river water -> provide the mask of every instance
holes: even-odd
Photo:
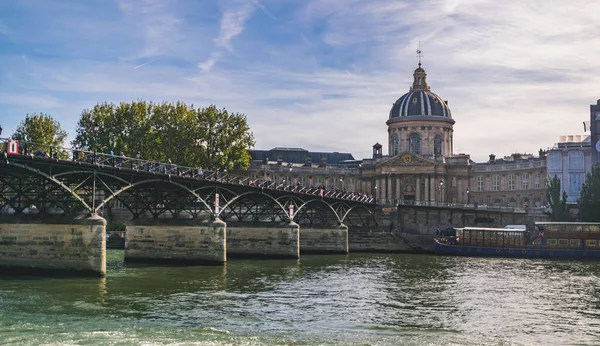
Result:
[[[600,345],[600,264],[595,262],[577,262],[523,259],[488,259],[399,254],[358,254],[327,256],[304,256],[299,260],[230,260],[225,266],[195,267],[124,265],[122,250],[109,250],[106,278],[76,278],[0,277],[0,344],[19,345],[450,345]]]

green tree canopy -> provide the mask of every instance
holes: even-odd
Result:
[[[19,125],[13,134],[12,138],[22,141],[28,142],[27,147],[27,152],[35,153],[39,151],[44,152],[49,152],[51,148],[54,150],[58,150],[58,148],[64,147],[64,142],[67,136],[67,132],[61,128],[60,123],[52,118],[50,115],[41,113],[35,113],[33,114],[27,114],[24,120]]]
[[[592,169],[586,176],[586,180],[581,189],[581,194],[578,202],[582,221],[591,222],[600,222],[600,165],[595,165]]]
[[[246,170],[250,163],[249,149],[253,148],[255,141],[247,123],[246,116],[238,113],[230,113],[224,109],[217,109],[214,105],[197,109],[182,102],[158,104],[141,100],[117,105],[110,103],[100,103],[90,110],[86,109],[81,114],[76,130],[77,134],[72,144],[78,147],[105,153],[113,151],[117,154],[121,152],[130,157],[135,157],[139,154],[140,158],[165,162],[170,159],[176,164],[195,167],[199,166],[211,170]]]
[[[548,180],[547,191],[546,189],[547,196],[551,209],[550,218],[554,221],[567,221],[569,214],[567,207],[567,195],[566,191],[562,191],[561,195],[561,182],[559,178],[555,175],[554,177]]]

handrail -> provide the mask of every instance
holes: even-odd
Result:
[[[191,179],[212,181],[243,186],[259,187],[264,189],[290,191],[301,194],[317,196],[372,204],[376,203],[375,198],[365,194],[336,190],[330,190],[301,185],[299,182],[293,186],[262,179],[252,179],[247,176],[237,175],[221,171],[212,171],[197,167],[180,166],[171,162],[160,162],[129,157],[122,155],[106,154],[78,148],[68,148],[52,146],[25,141],[19,141],[21,156],[28,156],[39,161],[44,159],[67,162],[76,162],[103,167],[112,167],[118,169],[126,169],[136,171],[143,171],[155,174],[173,175]],[[10,138],[0,138],[0,144],[4,143]],[[35,148],[35,153],[30,151],[31,148]],[[6,152],[7,157],[11,155]]]

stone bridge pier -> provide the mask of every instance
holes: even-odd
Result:
[[[74,219],[54,218],[50,216],[46,218],[33,215],[26,216],[5,216],[0,219],[0,271],[19,273],[28,273],[46,275],[50,273],[63,272],[78,275],[104,276],[106,272],[106,221],[97,215],[88,218]]]

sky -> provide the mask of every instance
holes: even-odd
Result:
[[[200,108],[210,105],[245,114],[259,150],[277,147],[298,147],[313,151],[349,152],[357,159],[372,157],[372,145],[379,141],[387,154],[387,124],[391,105],[411,87],[419,45],[423,53],[422,61],[431,91],[448,101],[454,120],[454,153],[467,153],[477,162],[486,161],[491,152],[500,157],[514,153],[534,153],[553,146],[561,135],[584,134],[582,122],[589,119],[589,107],[600,98],[600,2],[585,0],[503,0],[163,0],[1,0],[0,5],[0,124],[4,129],[2,138],[12,133],[27,113],[50,113],[74,139],[76,125],[82,110],[103,102],[130,102],[138,99],[159,102],[182,101]]]

